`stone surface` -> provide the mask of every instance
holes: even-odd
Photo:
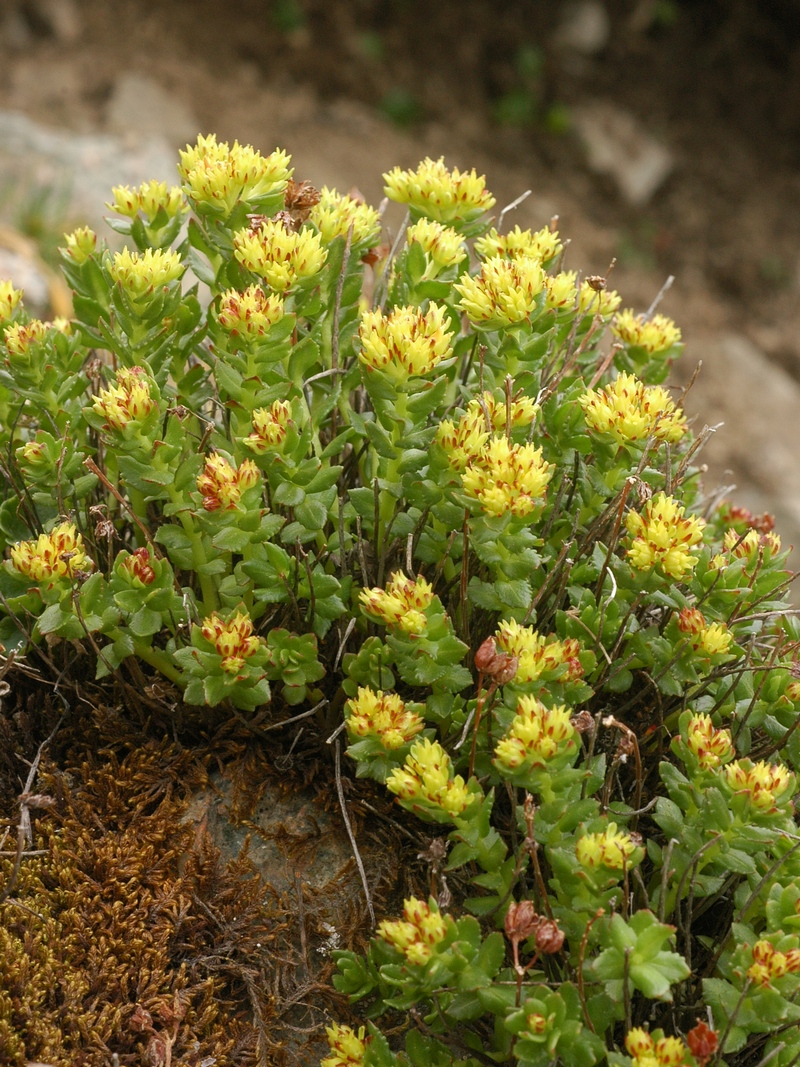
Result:
[[[632,114],[610,103],[597,102],[592,104],[576,108],[572,112],[575,129],[585,149],[588,167],[596,173],[611,177],[622,195],[631,205],[641,207],[647,203],[675,167],[675,161],[670,151],[652,136]]]
[[[610,33],[610,20],[604,4],[598,0],[578,0],[578,2],[565,6],[563,16],[554,36],[555,42],[562,47],[589,56],[595,55],[603,50],[608,42]]]
[[[135,72],[124,72],[116,81],[106,109],[106,124],[109,132],[119,135],[126,143],[131,141],[159,139],[175,147],[184,147],[186,143],[195,141],[199,130],[197,120],[181,100],[152,78]]]
[[[125,144],[118,138],[108,134],[77,135],[53,131],[23,115],[11,112],[0,112],[0,179],[5,192],[4,215],[12,217],[38,200],[41,214],[54,226],[85,223],[100,227],[112,186],[119,184],[135,185],[152,178],[175,183],[176,177],[176,153],[164,140],[155,138],[142,141],[135,145]]]

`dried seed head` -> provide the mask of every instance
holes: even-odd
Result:
[[[511,901],[504,922],[505,933],[509,941],[518,943],[525,940],[537,931],[537,944],[538,942],[538,928],[542,920],[535,910],[533,903],[529,900],[524,900],[518,903]]]
[[[566,936],[554,919],[542,919],[536,930],[536,942],[537,950],[543,954],[554,954],[560,951]]]

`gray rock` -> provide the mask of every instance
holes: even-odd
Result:
[[[604,4],[598,0],[579,0],[565,6],[562,19],[554,35],[555,43],[563,48],[588,56],[595,55],[603,50],[608,42],[610,34],[610,20]]]
[[[102,221],[112,186],[119,184],[137,185],[152,178],[173,183],[177,181],[175,150],[162,139],[150,138],[133,145],[109,134],[78,135],[53,131],[17,113],[0,111],[0,187],[4,194],[4,212],[9,219],[38,201],[39,212],[51,226],[87,224],[104,229]]]
[[[599,102],[575,108],[572,112],[574,126],[585,149],[589,168],[596,173],[610,176],[625,199],[634,206],[644,206],[675,167],[675,161],[670,151],[652,136],[632,114],[610,103]]]
[[[133,72],[124,72],[116,81],[106,109],[106,124],[109,131],[118,134],[127,141],[134,140],[160,139],[175,147],[182,147],[188,142],[194,142],[198,133],[197,121],[184,104],[156,81],[144,75]]]

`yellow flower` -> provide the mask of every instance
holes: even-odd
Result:
[[[241,292],[232,288],[221,294],[218,316],[219,323],[226,330],[233,334],[250,338],[264,335],[273,326],[282,319],[284,312],[284,300],[276,294],[267,294],[259,286],[254,284]]]
[[[151,180],[140,186],[138,193],[139,205],[140,209],[149,221],[153,220],[162,207],[169,218],[173,218],[185,208],[182,189],[178,186],[172,186],[168,188],[166,182]]]
[[[691,555],[691,549],[701,541],[705,524],[703,520],[695,517],[684,518],[684,507],[675,500],[661,492],[647,502],[642,514],[630,510],[626,518],[626,526],[634,539],[626,554],[633,567],[640,570],[650,570],[657,566],[667,575],[679,579],[684,577],[696,564],[696,557]]]
[[[309,220],[317,226],[324,244],[329,244],[337,237],[346,238],[352,225],[352,246],[363,245],[370,248],[378,242],[381,229],[381,220],[377,210],[362,201],[323,186],[320,192],[320,200],[310,209]]]
[[[359,687],[356,698],[347,702],[346,706],[347,728],[351,735],[364,738],[376,737],[386,749],[397,749],[404,745],[423,729],[424,721],[415,713],[407,709],[405,704],[398,694],[375,691],[368,687]]]
[[[246,660],[254,655],[262,645],[261,639],[253,634],[253,624],[248,615],[238,611],[234,617],[226,621],[217,612],[203,619],[201,630],[202,636],[213,645],[216,651],[222,658],[221,669],[227,673],[237,674],[244,665]]]
[[[508,410],[505,399],[499,400],[491,393],[486,391],[479,397],[475,397],[469,403],[466,415],[478,420],[482,418],[485,425],[488,418],[488,428],[498,431],[505,431],[508,420],[511,429],[528,426],[534,422],[539,410],[534,400],[526,395],[511,400]]]
[[[142,253],[132,252],[127,248],[115,254],[109,269],[112,279],[120,285],[134,300],[151,293],[156,289],[165,286],[181,277],[185,268],[178,253],[171,250],[147,249]]]
[[[97,234],[88,227],[81,227],[65,235],[66,247],[66,253],[79,265],[84,263],[96,252],[97,242]]]
[[[292,420],[292,411],[291,404],[287,401],[275,401],[270,408],[260,408],[253,411],[253,432],[243,440],[243,444],[251,450],[259,454],[263,454],[271,450],[279,450],[286,438],[288,426]]]
[[[23,295],[22,290],[15,289],[11,281],[5,280],[0,282],[0,323],[8,321]]]
[[[670,318],[657,314],[648,320],[642,315],[637,316],[631,309],[626,309],[617,315],[612,326],[612,332],[626,344],[642,348],[651,354],[667,350],[681,340],[681,331]]]
[[[733,756],[734,750],[730,731],[726,729],[715,729],[709,715],[694,715],[689,719],[687,733],[687,745],[696,757],[702,769],[713,769],[726,762]]]
[[[661,386],[647,386],[632,374],[622,373],[605,389],[588,390],[579,399],[588,426],[596,432],[609,433],[619,442],[646,440],[651,437],[672,443],[679,441],[687,431],[687,425],[682,410],[675,408],[674,402],[667,391]]]
[[[40,320],[35,319],[25,323],[14,323],[6,330],[4,341],[9,355],[21,359],[26,356],[31,348],[43,340],[47,335],[48,324]]]
[[[453,287],[461,296],[458,306],[463,310],[471,322],[491,328],[500,328],[517,325],[528,319],[536,307],[538,297],[545,285],[545,276],[539,261],[529,258],[510,260],[496,256],[485,260],[478,275],[465,277]]]
[[[516,445],[509,442],[506,437],[494,437],[488,444],[481,455],[475,457],[462,473],[463,488],[471,496],[475,497],[486,512],[495,515],[502,515],[509,511],[517,517],[523,517],[533,512],[542,501],[555,466],[543,460],[541,448],[537,449],[532,444]]]
[[[577,285],[577,275],[575,271],[566,271],[553,276],[546,275],[544,280],[546,297],[545,302],[545,307],[556,311],[566,308],[575,309],[578,294]]]
[[[395,921],[385,920],[380,923],[377,930],[377,936],[393,946],[405,956],[408,962],[417,965],[424,965],[431,957],[436,946],[442,942],[452,921],[449,917],[442,916],[436,906],[412,897],[404,901],[403,913],[404,919]]]
[[[357,1032],[345,1025],[336,1023],[326,1029],[327,1040],[332,1054],[321,1060],[320,1067],[363,1067],[364,1057],[369,1039],[365,1039],[365,1028],[361,1026]]]
[[[746,972],[749,980],[763,987],[770,985],[773,981],[789,973],[794,973],[800,970],[800,950],[796,949],[790,950],[786,953],[779,951],[767,940],[761,940],[754,945],[752,952],[753,962]]]
[[[447,454],[448,460],[453,469],[460,472],[474,459],[480,455],[484,446],[490,435],[483,426],[485,419],[482,415],[478,418],[468,413],[461,417],[457,425],[451,420],[443,420],[438,427],[436,440]]]
[[[625,1040],[626,1049],[633,1058],[633,1067],[688,1067],[689,1048],[677,1037],[665,1037],[655,1040],[648,1032],[641,1028],[634,1028],[629,1031]]]
[[[151,382],[144,368],[136,366],[131,368],[122,368],[117,372],[116,383],[93,398],[93,409],[103,417],[110,428],[121,431],[133,421],[143,422],[156,406],[150,391]]]
[[[594,869],[602,866],[615,870],[623,870],[627,865],[637,846],[631,837],[625,831],[618,831],[615,823],[610,822],[604,832],[586,834],[577,841],[575,848],[576,857],[582,866]]]
[[[368,369],[381,371],[397,381],[405,381],[409,376],[429,374],[441,361],[452,356],[451,341],[454,333],[448,327],[447,308],[432,302],[426,312],[412,306],[394,308],[386,317],[380,309],[363,312],[358,334],[362,345],[358,356]]]
[[[729,764],[725,769],[725,777],[728,785],[735,792],[747,792],[753,808],[764,812],[776,809],[776,800],[789,790],[794,788],[795,781],[794,776],[786,767],[780,764],[769,764],[764,761],[753,762],[748,759],[742,759]]]
[[[196,203],[216,208],[222,215],[229,215],[239,201],[255,201],[265,197],[282,195],[294,170],[289,166],[291,156],[280,149],[265,157],[251,146],[240,146],[237,140],[232,147],[226,142],[217,143],[215,135],[198,138],[197,144],[180,152],[181,161],[178,168],[184,183],[187,196]]]
[[[547,227],[535,232],[528,229],[522,231],[518,225],[506,235],[500,235],[495,228],[490,229],[486,235],[477,239],[474,246],[476,254],[482,259],[500,256],[512,259],[523,257],[531,257],[545,263],[550,261],[561,252],[563,246],[557,231],[552,231]]]
[[[21,574],[38,582],[52,582],[62,578],[74,578],[80,573],[92,570],[94,565],[92,561],[86,554],[83,540],[73,523],[63,523],[53,528],[48,534],[43,533],[34,541],[22,541],[13,546],[10,551],[10,559],[15,569]]]
[[[248,459],[243,461],[237,470],[219,453],[213,452],[206,460],[204,469],[196,481],[197,488],[203,497],[203,506],[206,511],[230,510],[236,507],[244,493],[258,484],[261,478],[254,462]]]
[[[126,185],[121,185],[111,188],[113,200],[105,205],[119,214],[131,218],[135,218],[139,211],[139,198],[137,192]]]
[[[156,573],[152,566],[152,560],[149,549],[145,547],[140,547],[131,553],[119,554],[115,562],[115,568],[125,576],[134,588],[143,588],[155,582]]]
[[[538,1036],[544,1034],[548,1027],[548,1019],[539,1013],[531,1013],[526,1016],[526,1028],[525,1032],[529,1034]]]
[[[397,626],[405,632],[413,634],[422,633],[428,624],[424,612],[434,600],[433,588],[421,575],[414,581],[399,571],[393,573],[385,590],[378,587],[361,590],[360,597],[363,610],[376,617],[386,625]]]
[[[411,803],[431,806],[438,809],[450,817],[460,815],[469,804],[469,796],[466,784],[460,775],[453,777],[451,760],[440,744],[426,739],[415,742],[402,768],[395,768],[388,777],[386,783],[387,788],[401,799]]]
[[[539,410],[534,400],[526,395],[512,401],[507,412],[505,400],[499,401],[489,392],[484,392],[481,397],[477,397],[470,401],[466,411],[457,424],[450,420],[442,420],[437,431],[437,442],[447,452],[450,465],[457,471],[463,471],[466,466],[481,455],[492,430],[505,431],[508,417],[511,429],[530,425],[535,419]]]
[[[413,212],[446,224],[458,222],[471,222],[490,209],[496,200],[485,188],[485,177],[477,175],[474,169],[469,172],[462,172],[455,168],[449,172],[441,158],[435,162],[427,157],[415,170],[404,171],[397,167],[383,175],[386,195],[395,202],[407,204]]]
[[[579,659],[580,645],[577,639],[570,638],[563,642],[553,637],[546,637],[512,619],[501,621],[495,636],[498,649],[519,658],[515,682],[525,683],[537,680],[545,673],[553,671],[565,663],[569,665],[567,677],[573,679],[582,676],[583,670]]]
[[[422,218],[406,230],[406,241],[409,246],[414,243],[418,244],[426,255],[427,266],[424,278],[435,278],[442,270],[458,265],[468,254],[461,236],[455,229],[425,218]]]
[[[599,315],[603,317],[608,317],[617,309],[621,301],[621,297],[616,291],[603,288],[596,288],[588,280],[584,280],[580,287],[579,294],[579,309],[582,314]]]
[[[742,537],[735,529],[731,528],[724,533],[723,542],[724,548],[731,558],[754,560],[763,554],[764,559],[768,560],[781,550],[781,538],[774,530],[763,534],[755,529],[751,529]]]
[[[524,766],[542,766],[554,757],[575,747],[573,739],[575,731],[570,720],[570,712],[564,705],[547,709],[536,697],[527,695],[519,698],[515,716],[507,733],[495,748],[494,764],[501,770],[516,772]]]
[[[235,258],[247,269],[265,279],[269,286],[278,292],[285,293],[304,281],[313,278],[323,267],[327,257],[318,234],[308,229],[297,232],[287,230],[281,221],[266,220],[257,227],[238,231],[233,238]]]

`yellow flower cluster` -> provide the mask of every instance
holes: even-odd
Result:
[[[162,208],[171,219],[185,208],[182,189],[178,186],[167,187],[166,182],[151,180],[141,184],[138,189],[131,189],[128,185],[112,187],[113,202],[105,205],[123,216],[135,218],[140,210],[151,222]]]
[[[731,733],[728,729],[714,729],[710,716],[706,715],[694,715],[689,719],[687,733],[687,745],[696,757],[701,768],[710,770],[730,760],[734,752]]]
[[[419,245],[425,254],[427,263],[424,278],[435,278],[442,270],[458,265],[468,254],[460,234],[453,228],[426,218],[422,218],[406,230],[406,241],[409,246],[415,243]]]
[[[321,1060],[320,1067],[363,1067],[364,1059],[369,1039],[365,1039],[365,1028],[361,1026],[357,1032],[345,1025],[337,1023],[326,1029],[327,1041],[332,1054]]]
[[[248,459],[243,461],[237,470],[219,453],[214,452],[206,459],[204,469],[195,482],[203,498],[203,506],[206,511],[230,510],[236,507],[244,493],[258,484],[260,479],[259,471],[254,462]]]
[[[545,276],[545,308],[553,310],[572,309],[576,307],[578,297],[577,280],[577,275],[575,271],[566,271],[558,274]]]
[[[15,569],[21,574],[38,582],[51,582],[64,578],[74,579],[79,573],[92,570],[94,565],[92,561],[86,554],[83,539],[73,523],[62,523],[47,533],[40,534],[35,541],[25,541],[15,544],[10,551],[10,559]]]
[[[253,411],[253,432],[243,439],[243,444],[251,450],[259,454],[263,454],[271,450],[279,450],[286,438],[288,426],[292,420],[292,409],[289,401],[275,401],[270,408],[260,408]]]
[[[36,345],[44,339],[47,333],[48,323],[35,319],[25,323],[14,323],[7,328],[4,339],[9,356],[21,358],[27,355],[32,346]]]
[[[405,704],[398,694],[374,690],[368,687],[359,687],[356,698],[347,702],[346,709],[347,728],[351,735],[363,738],[373,737],[378,739],[385,748],[390,750],[400,748],[423,729],[424,721],[414,712],[407,709]]]
[[[284,317],[284,301],[278,294],[266,294],[260,286],[253,284],[243,291],[231,289],[221,294],[218,315],[219,324],[228,332],[250,338],[264,335],[273,326]]]
[[[381,220],[377,210],[352,196],[340,194],[336,190],[323,186],[320,192],[320,200],[310,209],[309,220],[316,225],[324,244],[329,244],[337,237],[346,238],[352,226],[351,246],[373,247],[379,240],[381,228]]]
[[[530,229],[522,230],[516,225],[515,228],[505,235],[500,235],[495,228],[490,229],[486,235],[477,239],[474,245],[476,254],[482,259],[500,256],[511,259],[529,257],[546,264],[560,253],[563,247],[557,231],[552,231],[547,227],[533,233]]]
[[[412,897],[404,901],[403,913],[404,919],[395,921],[385,920],[380,923],[377,929],[378,936],[401,952],[409,963],[417,965],[425,965],[431,957],[436,946],[444,940],[451,920],[441,914],[436,906]]]
[[[508,410],[505,401],[498,401],[493,394],[488,391],[470,401],[464,415],[455,423],[451,420],[442,420],[437,431],[437,442],[447,452],[450,465],[457,471],[461,471],[473,460],[480,455],[492,431],[505,431],[508,418],[511,429],[532,424],[539,412],[534,400],[526,395],[512,401]]]
[[[625,343],[632,346],[639,347],[652,354],[667,350],[681,340],[681,331],[670,318],[658,314],[647,320],[643,315],[637,316],[630,308],[617,314],[611,331]]]
[[[621,301],[621,296],[614,290],[610,290],[604,287],[597,288],[588,280],[584,280],[580,286],[578,307],[582,314],[599,315],[604,318],[608,317],[616,311]]]
[[[425,312],[413,306],[396,307],[387,316],[379,309],[363,313],[359,331],[361,346],[359,357],[368,369],[380,371],[399,382],[404,381],[410,376],[429,374],[441,361],[452,356],[451,344],[453,333],[449,328],[447,309],[442,305],[431,303]]]
[[[533,696],[525,695],[519,699],[515,716],[506,735],[496,746],[494,763],[502,770],[516,771],[524,765],[541,766],[558,754],[562,753],[573,747],[575,730],[570,720],[570,711],[563,706],[548,708]]]
[[[684,508],[675,499],[661,492],[647,502],[642,514],[631,510],[626,517],[626,527],[634,539],[627,552],[627,557],[637,570],[650,570],[657,566],[668,576],[681,579],[696,565],[696,557],[691,554],[691,549],[701,541],[705,524],[703,520],[695,517],[684,517]]]
[[[280,220],[266,220],[254,228],[239,230],[233,237],[235,259],[247,269],[263,278],[274,291],[286,293],[305,280],[312,278],[323,268],[327,255],[318,233],[305,229],[298,232],[287,230]]]
[[[495,431],[505,431],[508,421],[512,429],[531,425],[535,420],[539,410],[534,400],[524,395],[512,400],[508,408],[505,399],[499,400],[490,392],[486,391],[479,397],[473,398],[469,403],[467,410],[467,416],[472,416],[475,420],[482,419]]]
[[[238,673],[244,665],[246,660],[254,655],[262,645],[261,638],[253,635],[253,624],[248,615],[239,611],[234,617],[226,621],[214,611],[212,615],[203,619],[201,629],[202,636],[213,645],[216,651],[222,658],[221,667],[224,672],[233,674]]]
[[[783,794],[794,787],[795,782],[794,775],[782,764],[769,764],[764,761],[753,762],[747,759],[742,759],[729,764],[725,769],[725,778],[730,788],[736,792],[747,792],[753,808],[763,812],[774,809],[777,801]]]
[[[782,977],[787,974],[800,971],[800,949],[792,949],[785,953],[778,950],[767,940],[761,940],[754,945],[752,950],[753,962],[746,972],[747,977],[750,981],[763,987],[770,985],[773,981]]]
[[[385,590],[378,587],[361,590],[360,597],[363,610],[387,625],[396,626],[405,632],[411,634],[420,634],[426,629],[427,621],[424,612],[434,600],[433,587],[420,575],[413,581],[398,570],[392,574]]]
[[[579,658],[580,645],[577,639],[570,638],[563,642],[554,637],[541,635],[531,627],[523,626],[513,619],[501,621],[495,636],[498,648],[505,652],[518,657],[518,665],[515,681],[519,683],[525,683],[537,680],[544,674],[555,670],[563,664],[568,664],[567,678],[574,679],[581,676],[583,671]]]
[[[621,373],[606,389],[587,390],[579,399],[588,427],[597,432],[610,434],[620,443],[644,440],[653,437],[660,441],[674,443],[680,440],[687,431],[687,425],[682,410],[677,409],[667,390],[660,386],[647,386],[632,374]]]
[[[471,222],[490,209],[495,204],[495,199],[485,188],[485,177],[477,175],[474,169],[468,172],[462,172],[455,168],[450,172],[441,157],[437,162],[427,158],[419,164],[416,170],[402,170],[398,167],[383,175],[386,195],[393,201],[408,205],[412,212],[446,224],[458,222]]]
[[[697,608],[685,608],[679,614],[677,622],[678,629],[690,636],[691,642],[695,650],[708,656],[712,656],[726,653],[733,641],[733,635],[724,623],[707,624],[703,615]]]
[[[115,253],[109,271],[113,280],[122,287],[131,298],[136,299],[153,292],[157,288],[165,286],[181,277],[185,268],[178,253],[171,250],[147,249],[143,252],[132,252],[126,247],[120,252]]]
[[[402,800],[434,807],[451,817],[460,815],[469,804],[469,796],[466,784],[460,775],[453,777],[451,760],[440,744],[426,739],[415,742],[402,767],[394,769],[388,777],[386,783],[387,788]]]
[[[66,253],[79,265],[84,263],[96,252],[97,242],[97,235],[90,227],[81,227],[65,235],[66,247]]]
[[[478,500],[482,508],[491,515],[503,515],[509,512],[518,517],[524,517],[534,511],[541,502],[555,467],[543,460],[541,448],[535,448],[532,444],[516,445],[509,442],[505,436],[492,438],[482,453],[474,458],[462,473],[463,488],[471,496]]]
[[[781,550],[781,537],[773,531],[762,533],[755,529],[748,530],[741,540],[736,530],[728,529],[724,535],[723,544],[726,551],[734,558],[750,559],[758,555],[759,551],[764,551],[765,557],[769,558]]]
[[[453,287],[461,296],[458,305],[472,323],[496,329],[518,325],[528,319],[536,306],[537,298],[545,286],[545,274],[538,260],[527,257],[512,260],[499,256],[494,256],[484,261],[479,273],[473,277],[468,275]]]
[[[591,869],[604,867],[614,870],[624,870],[637,847],[630,835],[623,831],[618,831],[615,823],[610,821],[605,831],[586,834],[577,841],[575,848],[576,857],[581,866]]]
[[[22,290],[15,289],[11,281],[5,280],[0,282],[0,323],[8,321],[23,295]]]
[[[231,148],[227,142],[218,143],[214,134],[205,137],[200,135],[196,145],[180,151],[179,172],[184,182],[186,193],[195,203],[213,206],[228,216],[240,200],[249,201],[273,194],[283,194],[293,170],[289,165],[291,156],[279,149],[265,157],[250,146],[242,146],[236,141]]]
[[[103,390],[93,398],[93,409],[106,420],[106,424],[114,430],[122,431],[133,421],[142,422],[157,407],[151,396],[149,377],[143,367],[134,366],[130,368],[120,368],[117,373],[115,385]]]
[[[663,1037],[656,1040],[645,1030],[641,1028],[630,1029],[625,1039],[625,1047],[633,1059],[633,1067],[688,1067],[689,1048],[677,1037]]]
[[[441,422],[437,430],[436,440],[446,453],[450,466],[456,471],[461,472],[475,459],[480,455],[490,435],[485,427],[486,419],[482,412],[478,416],[468,411],[456,423],[448,419]]]

